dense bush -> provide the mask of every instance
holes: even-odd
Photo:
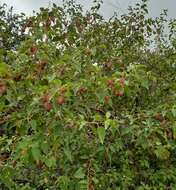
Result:
[[[123,15],[119,18],[116,14],[107,21],[98,12],[101,4],[98,2],[85,14],[81,6],[76,4],[72,1],[65,2],[61,8],[55,5],[50,9],[41,8],[39,13],[29,18],[22,15],[12,15],[8,20],[4,7],[0,7],[0,22],[4,24],[0,31],[2,41],[0,52],[0,189],[25,190],[138,190],[161,190],[176,189],[176,54],[175,21],[170,21],[168,39],[165,35],[164,27],[166,20],[166,12],[164,12],[156,19],[149,18],[146,0],[142,0],[141,4],[137,4],[134,8],[130,7],[128,14]],[[10,23],[16,23],[14,30],[8,30]],[[10,18],[14,22],[9,22]]]

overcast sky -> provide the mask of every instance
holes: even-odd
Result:
[[[9,5],[14,7],[15,12],[24,12],[28,14],[32,14],[33,10],[38,10],[40,6],[41,7],[47,7],[52,3],[61,4],[62,0],[0,0],[0,4],[5,3]],[[104,3],[101,10],[101,13],[107,18],[112,15],[114,11],[118,12],[120,14],[126,12],[126,10],[129,5],[133,5],[141,0],[104,0]],[[176,18],[176,0],[150,0],[149,5],[149,11],[150,15],[155,17],[159,15],[162,9],[168,9],[168,16],[171,18]],[[77,2],[81,3],[85,8],[89,8],[91,5],[92,0],[77,0]]]

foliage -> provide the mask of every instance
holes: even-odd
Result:
[[[22,40],[24,40],[24,36],[21,32],[22,26],[24,24],[25,20],[25,16],[23,13],[19,14],[14,14],[13,11],[13,7],[12,7],[9,9],[7,9],[7,5],[5,4],[3,4],[0,8],[0,45],[2,49],[0,49],[1,51],[4,50],[15,50],[17,45],[19,45]]]
[[[85,13],[80,5],[75,4],[74,1],[64,1],[62,8],[55,5],[50,9],[41,8],[37,14],[29,18],[25,17],[22,22],[18,22],[19,15],[13,18],[14,23],[19,23],[14,33],[9,29],[0,31],[0,36],[8,35],[4,39],[13,40],[17,31],[20,40],[14,41],[11,45],[8,41],[1,47],[0,58],[0,126],[0,185],[1,189],[37,190],[41,189],[62,190],[141,190],[176,189],[176,75],[176,52],[175,23],[173,19],[169,24],[170,32],[167,40],[164,34],[164,24],[166,20],[166,12],[162,13],[157,19],[148,18],[147,2],[144,0],[134,8],[130,7],[128,14],[123,15],[119,18],[116,14],[108,20],[104,20],[98,12],[102,2],[95,1],[93,7]],[[7,29],[9,26],[7,20],[1,18],[7,13],[3,12],[0,16],[0,20]],[[3,51],[6,51],[6,59],[3,58]]]

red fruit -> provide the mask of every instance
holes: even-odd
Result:
[[[32,27],[33,25],[33,24],[32,20],[29,20],[26,25],[28,27]]]
[[[48,103],[50,98],[51,97],[47,94],[45,94],[41,99],[43,103]]]
[[[15,76],[14,75],[14,79],[13,77],[14,81],[16,81],[17,82],[21,80],[22,79],[22,75],[18,74]]]
[[[48,61],[46,60],[41,60],[40,63],[42,66],[46,66],[48,63]]]
[[[27,30],[26,29],[24,26],[21,30],[22,34],[23,33]]]
[[[39,61],[37,64],[37,66],[39,70],[43,70],[46,66],[48,63],[46,60],[41,60],[43,61]]]
[[[64,21],[64,25],[67,26],[68,24],[68,22],[66,21]]]
[[[115,80],[111,79],[107,81],[107,85],[110,87],[114,87],[114,81]]]
[[[92,54],[91,53],[91,49],[87,48],[85,50],[85,54],[88,55]]]
[[[119,81],[119,82],[123,87],[125,84],[125,78],[121,78]]]
[[[108,103],[110,99],[110,97],[109,96],[105,96],[104,99],[105,102]]]
[[[55,22],[55,18],[56,20],[55,16],[51,16],[49,17],[52,22]]]
[[[7,88],[5,84],[0,84],[0,95],[2,95],[6,92]]]
[[[86,92],[88,90],[86,88],[82,87],[81,87],[78,92],[80,94],[82,94]]]
[[[106,63],[105,66],[110,69],[113,67],[113,63],[110,61]]]
[[[123,96],[123,92],[121,91],[116,91],[115,94],[115,96],[119,97]]]
[[[45,27],[49,28],[51,24],[51,23],[50,19],[47,19],[45,23]]]
[[[37,48],[34,44],[33,46],[31,46],[30,50],[31,54],[36,54],[37,50]]]
[[[65,103],[65,99],[64,96],[60,96],[57,98],[57,102],[59,105],[63,105]]]
[[[44,104],[44,106],[46,110],[47,111],[51,111],[52,107],[52,104],[47,102]]]
[[[156,113],[154,116],[155,119],[159,121],[163,121],[164,119],[160,113]]]
[[[66,86],[62,86],[59,90],[59,93],[63,95],[64,94],[67,92],[67,87]]]

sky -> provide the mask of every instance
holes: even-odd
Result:
[[[61,5],[62,0],[0,0],[0,4],[5,3],[9,6],[13,6],[15,12],[23,12],[29,15],[31,15],[34,9],[35,10],[37,11],[40,7],[47,7],[53,3],[55,3],[59,5]],[[108,18],[113,15],[114,10],[115,11],[120,14],[122,14],[126,12],[129,5],[134,5],[138,2],[140,2],[140,0],[104,0],[103,6],[102,6],[101,10],[101,14],[106,18]],[[149,12],[150,16],[155,17],[159,16],[159,15],[163,9],[168,9],[168,17],[171,18],[176,18],[176,0],[150,0],[149,3]],[[91,2],[94,0],[77,0],[78,3],[80,3],[87,9],[91,6]]]

